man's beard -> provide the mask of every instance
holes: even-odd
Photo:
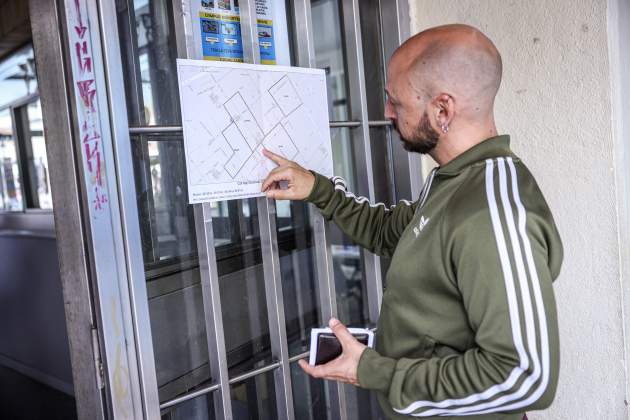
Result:
[[[438,132],[434,130],[430,123],[427,112],[425,112],[414,130],[411,138],[404,138],[396,124],[394,124],[403,142],[403,146],[405,150],[422,154],[427,154],[435,148],[438,142],[439,138]]]

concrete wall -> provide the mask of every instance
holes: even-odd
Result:
[[[471,24],[483,30],[496,44],[504,58],[504,77],[496,108],[499,132],[511,134],[513,147],[534,173],[552,209],[565,245],[565,261],[556,288],[561,330],[561,376],[556,400],[550,410],[530,414],[532,419],[627,419],[624,335],[624,290],[629,291],[625,277],[627,250],[623,241],[627,239],[627,214],[620,204],[625,201],[624,172],[628,169],[622,152],[630,143],[622,138],[623,95],[618,94],[621,85],[627,85],[628,71],[621,72],[619,66],[628,57],[615,57],[621,45],[630,48],[614,32],[615,27],[623,34],[630,22],[611,22],[620,15],[610,8],[627,9],[627,1],[583,0],[530,0],[526,1],[484,0],[452,1],[434,0],[410,0],[412,34],[435,25],[458,22]]]

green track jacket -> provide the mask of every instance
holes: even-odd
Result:
[[[381,407],[390,419],[401,419],[413,416],[428,418],[460,418],[521,420],[524,411],[547,408],[554,398],[559,371],[559,346],[557,317],[552,283],[559,275],[563,254],[561,241],[548,206],[531,173],[509,149],[509,136],[499,136],[484,141],[432,172],[419,199],[412,203],[404,201],[395,206],[374,205],[346,191],[344,181],[339,178],[328,179],[317,174],[314,188],[307,200],[319,207],[325,218],[331,219],[358,244],[379,255],[391,257],[377,330],[375,349],[365,349],[359,364],[358,379],[361,387],[376,391]]]

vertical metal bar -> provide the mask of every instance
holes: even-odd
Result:
[[[348,69],[349,87],[352,119],[361,121],[361,127],[355,132],[355,136],[359,136],[354,143],[355,149],[360,153],[355,153],[359,193],[366,196],[371,202],[375,202],[373,167],[368,118],[365,77],[360,25],[359,0],[343,0],[343,17]],[[382,298],[382,280],[379,257],[368,251],[364,251],[365,273],[368,302],[368,308],[369,320],[374,323],[378,320]]]
[[[22,172],[20,175],[21,181],[23,208],[25,210],[31,208],[39,208],[39,197],[37,191],[37,174],[33,159],[33,154],[30,130],[27,111],[28,104],[12,107],[8,110],[13,113],[12,118],[13,129],[16,146],[17,159]]]
[[[202,294],[210,370],[212,377],[219,386],[219,390],[213,392],[215,415],[217,419],[232,420],[232,413],[227,356],[221,304],[219,280],[212,220],[212,208],[210,203],[194,204],[194,215],[202,290]],[[175,32],[178,57],[201,59],[202,55],[201,49],[193,35],[194,19],[191,2],[196,0],[182,0],[173,2]]]
[[[129,285],[131,280],[128,263],[133,264],[125,244],[126,237],[124,216],[121,212],[121,197],[127,195],[119,187],[109,114],[106,77],[104,73],[103,50],[97,0],[77,0],[63,3],[64,32],[69,64],[67,77],[71,82],[73,92],[70,96],[75,119],[74,126],[74,143],[81,162],[78,169],[82,176],[84,209],[90,242],[87,248],[91,258],[92,275],[95,280],[96,299],[99,310],[99,331],[101,335],[105,367],[106,390],[113,418],[143,417],[143,397],[140,387],[140,376],[137,344],[134,331],[137,326],[133,315]]]
[[[258,215],[263,264],[271,346],[272,355],[280,364],[279,368],[274,371],[274,378],[278,418],[292,420],[294,415],[286,328],[277,238],[275,201],[260,196],[257,200]],[[255,0],[241,0],[239,4],[240,10],[240,19],[244,61],[249,63],[260,64],[260,53],[258,39],[258,30]]]
[[[320,308],[320,319],[324,322],[337,315],[337,302],[331,249],[330,248],[328,226],[318,209],[310,205],[310,215],[315,247],[315,256],[317,271],[317,279]],[[298,65],[304,67],[316,67],[316,62],[311,11],[311,0],[293,0],[294,22]],[[345,420],[347,416],[345,394],[341,383],[333,381],[326,381],[326,391],[329,402],[329,417],[333,419],[340,419]]]
[[[276,217],[276,207],[273,201],[262,197],[257,200],[264,274],[267,306],[269,314],[269,327],[272,355],[280,364],[279,368],[274,371],[274,376],[278,414],[278,419],[294,419],[294,413],[288,350],[281,275],[277,240]]]
[[[134,183],[128,181],[134,178],[133,158],[129,134],[125,92],[115,6],[114,2],[99,2],[99,11],[102,46],[102,60],[107,76],[104,80],[107,88],[112,142],[119,195],[123,242],[127,264],[128,292],[130,296],[131,316],[135,334],[137,360],[140,378],[140,389],[143,405],[143,412],[147,419],[159,417],[159,402],[156,373],[143,259],[143,253],[137,206],[137,196]]]
[[[105,404],[103,393],[98,384],[99,373],[94,367],[96,349],[92,346],[92,330],[96,317],[90,280],[89,256],[85,250],[89,248],[88,228],[84,220],[82,197],[82,178],[77,168],[81,166],[81,157],[76,152],[73,134],[73,112],[70,101],[72,88],[66,74],[67,70],[64,58],[64,38],[63,7],[58,1],[42,0],[29,0],[31,26],[36,63],[39,74],[38,87],[41,99],[51,186],[53,190],[53,210],[56,223],[56,237],[72,369],[77,415],[80,420],[100,420],[104,418]]]
[[[217,268],[212,219],[210,203],[194,204],[195,221],[202,288],[202,294],[205,317],[205,322],[208,346],[210,370],[213,377],[220,387],[219,391],[214,392],[215,415],[219,418],[228,420],[232,419],[232,412],[226,350],[219,285],[219,278]]]

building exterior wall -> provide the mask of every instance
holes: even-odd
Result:
[[[533,419],[627,419],[624,337],[624,312],[623,289],[629,290],[625,276],[626,265],[627,213],[625,208],[627,167],[624,163],[623,148],[628,149],[628,139],[623,140],[623,99],[616,95],[620,85],[627,84],[628,72],[622,73],[618,64],[627,60],[627,52],[618,57],[620,45],[613,29],[623,32],[623,24],[612,22],[610,8],[628,9],[623,1],[579,0],[556,2],[549,0],[512,1],[494,0],[445,1],[433,0],[410,0],[412,34],[436,25],[456,22],[474,25],[486,33],[496,44],[504,59],[504,78],[495,109],[499,132],[511,134],[513,147],[534,173],[554,213],[565,247],[565,262],[556,289],[561,331],[561,376],[556,400],[549,410],[529,415]]]

